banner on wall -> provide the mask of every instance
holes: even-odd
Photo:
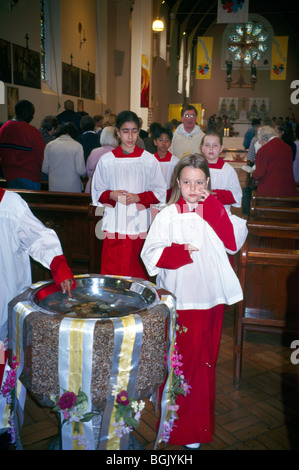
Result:
[[[149,55],[143,54],[142,53],[141,60],[141,95],[140,106],[142,107],[149,108],[149,102],[150,80],[150,66]]]
[[[271,69],[270,80],[285,80],[286,78],[287,61],[288,45],[288,36],[276,36],[273,38],[272,49]]]
[[[210,79],[211,77],[212,62],[213,42],[213,37],[198,37],[197,46],[197,58],[196,75],[196,79]]]
[[[248,20],[248,16],[249,0],[218,0],[217,23],[246,23]]]

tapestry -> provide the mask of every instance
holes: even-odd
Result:
[[[248,19],[249,0],[218,0],[217,23],[247,23]]]
[[[273,38],[272,49],[271,70],[270,75],[270,80],[285,80],[286,78],[287,63],[288,43],[288,36],[276,36]]]
[[[210,79],[211,77],[212,62],[213,42],[213,37],[198,37],[197,46],[197,56],[196,75],[196,79]]]

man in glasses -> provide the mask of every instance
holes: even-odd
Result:
[[[183,107],[181,111],[181,124],[177,128],[174,134],[171,147],[170,149],[171,153],[181,159],[183,156],[195,153],[199,153],[200,144],[204,134],[200,127],[197,124],[197,112],[196,108],[192,105],[188,105]]]

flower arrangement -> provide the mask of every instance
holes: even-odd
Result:
[[[16,382],[16,371],[19,365],[16,356],[13,356],[12,361],[12,368],[8,372],[5,381],[2,386],[0,393],[6,400],[6,402],[9,406],[10,410],[10,415],[8,421],[10,427],[8,431],[11,437],[10,443],[15,445],[16,441],[16,432],[14,420],[15,416],[15,404]]]
[[[121,384],[114,388],[112,395],[117,398],[115,398],[115,421],[113,424],[117,436],[120,437],[138,428],[141,415],[141,412],[146,404],[142,400],[138,401],[133,398],[128,397],[127,392],[123,388],[125,387]]]
[[[73,434],[73,440],[77,439],[79,445],[84,445],[85,450],[88,450],[88,443],[80,433],[79,435],[79,423],[88,422],[94,417],[94,413],[85,411],[88,409],[88,397],[80,388],[77,395],[73,392],[68,391],[63,389],[63,393],[58,400],[54,395],[49,396],[51,400],[54,404],[53,411],[61,414],[62,419],[62,425],[66,423],[69,424],[73,423],[73,433],[76,433],[76,435]]]
[[[182,395],[187,396],[190,392],[191,387],[185,379],[182,370],[179,368],[183,365],[182,360],[182,355],[179,353],[177,344],[174,342],[172,353],[170,359],[171,370],[169,379],[170,379],[171,384],[167,393],[167,407],[165,420],[162,426],[162,430],[160,440],[166,443],[168,442],[173,428],[178,417],[177,412],[180,406],[176,404],[177,396]],[[181,325],[177,319],[175,327],[176,333],[179,334],[185,333],[189,330],[185,326]]]

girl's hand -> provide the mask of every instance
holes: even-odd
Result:
[[[114,191],[111,191],[110,194],[110,199],[114,200],[116,202],[123,203],[121,204],[126,204],[125,199],[126,201],[126,197],[127,191],[123,190],[118,190]]]
[[[133,203],[138,203],[140,200],[138,194],[130,193],[128,191],[122,190],[118,190],[116,191],[111,191],[110,195],[110,199],[111,199],[121,204],[128,205],[132,204]]]
[[[203,189],[199,191],[199,201],[205,201],[208,197],[210,195],[210,191],[206,189]]]
[[[74,280],[72,279],[67,279],[61,283],[60,286],[63,294],[67,293],[70,298],[71,296],[71,287],[73,284]]]
[[[126,196],[126,205],[133,204],[131,203],[136,203],[140,202],[140,198],[138,194],[131,193],[127,193]]]

